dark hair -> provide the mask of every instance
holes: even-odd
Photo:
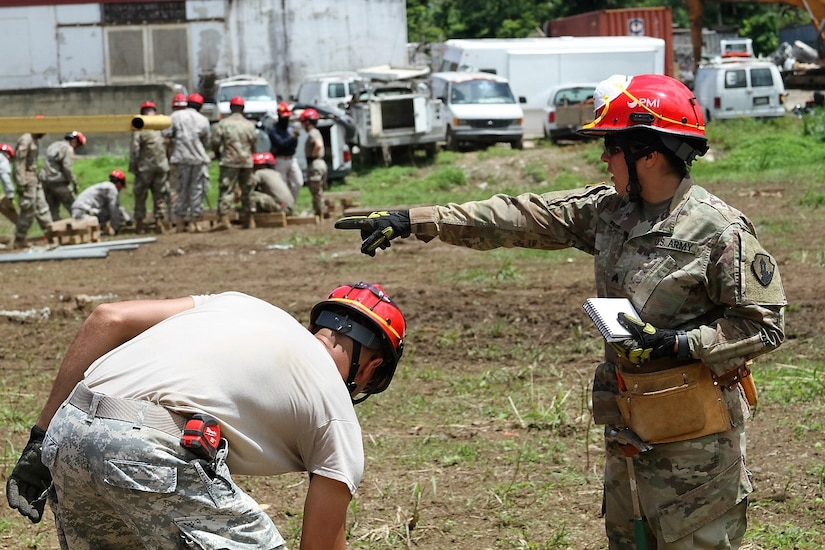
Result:
[[[688,175],[688,164],[681,158],[662,141],[660,133],[640,129],[626,132],[622,132],[622,138],[629,146],[632,151],[642,151],[646,149],[659,152],[663,154],[671,169],[678,174],[682,179]],[[678,138],[682,141],[688,141],[684,138]],[[693,146],[689,142],[688,145]]]

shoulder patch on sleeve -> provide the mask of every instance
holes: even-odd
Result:
[[[751,265],[751,269],[757,280],[763,287],[767,287],[773,279],[776,269],[776,265],[771,257],[764,253],[755,253]]]

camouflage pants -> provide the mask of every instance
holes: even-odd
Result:
[[[258,191],[252,191],[250,194],[250,204],[252,205],[253,211],[257,212],[268,213],[281,212],[285,210],[284,205],[276,200],[275,198],[268,194]]]
[[[43,448],[43,460],[53,475],[54,491],[50,500],[62,548],[111,550],[128,548],[173,549],[196,548],[209,550],[226,549],[234,550],[273,549],[285,550],[284,540],[271,520],[255,501],[233,482],[224,461],[228,449],[224,442],[217,461],[210,467],[180,446],[179,438],[142,425],[143,415],[136,414],[133,422],[96,417],[98,394],[94,394],[88,412],[66,402],[61,407],[50,424]]]
[[[60,212],[60,206],[62,205],[70,215],[72,204],[76,197],[69,183],[65,182],[60,182],[56,183],[43,183],[43,189],[46,201],[48,205],[53,222],[61,219]]]
[[[749,473],[745,467],[746,440],[743,425],[727,431],[681,442],[655,445],[653,450],[637,455],[633,460],[642,512],[648,537],[648,548],[652,550],[737,549],[742,542],[747,526],[747,497],[752,490]],[[605,473],[604,497],[606,530],[611,550],[634,549],[633,509],[627,462],[619,447],[608,440]]]
[[[15,229],[15,239],[20,241],[25,240],[32,223],[36,220],[41,229],[45,230],[49,224],[53,221],[47,204],[42,186],[35,180],[36,183],[18,187],[18,202],[19,208],[18,219]]]
[[[307,184],[312,196],[312,202],[314,213],[319,216],[323,216],[325,212],[325,208],[323,196],[327,181],[327,167],[326,162],[322,159],[316,159],[311,162],[307,169]]]
[[[224,166],[220,166],[218,214],[227,214],[232,210],[235,199],[235,187],[238,186],[241,194],[241,209],[245,212],[254,211],[250,204],[250,194],[252,190],[252,168],[245,168]]]
[[[173,164],[172,169],[176,183],[176,198],[174,208],[174,213],[177,220],[186,221],[196,220],[202,216],[203,210],[203,198],[204,194],[203,175],[204,165],[200,164],[191,165],[185,164]]]
[[[294,199],[297,200],[299,192],[304,183],[303,173],[297,161],[294,157],[284,159],[276,158],[275,170],[280,173],[292,193]]]
[[[169,182],[168,171],[157,169],[135,173],[135,177],[133,189],[135,200],[134,216],[135,220],[142,222],[146,216],[146,201],[150,192],[152,196],[152,206],[153,216],[155,220],[160,220],[166,218],[166,205],[169,198]]]

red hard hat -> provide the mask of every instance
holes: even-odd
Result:
[[[140,110],[149,109],[156,109],[157,107],[155,103],[151,101],[146,101],[141,105]]]
[[[126,176],[124,172],[118,169],[115,169],[110,173],[109,178],[110,182],[114,183],[116,182],[112,180],[118,180],[122,185],[126,185]]]
[[[614,75],[598,84],[594,94],[595,120],[582,128],[579,133],[583,135],[600,136],[622,132],[643,130],[657,133],[663,144],[686,161],[708,151],[703,112],[693,92],[676,79],[664,75],[646,74],[634,76]]]
[[[64,137],[65,140],[77,139],[80,146],[85,145],[86,141],[85,136],[81,132],[77,131],[71,131],[73,132],[66,133]]]
[[[3,144],[0,144],[0,152],[8,153],[9,157],[14,157],[14,149],[9,145],[5,143],[1,143]]]
[[[201,94],[197,93],[193,93],[189,95],[188,100],[187,98],[188,103],[192,103],[200,105],[203,105],[204,101],[204,100]]]
[[[277,114],[281,117],[286,117],[291,116],[292,111],[289,106],[286,102],[279,102],[277,109]]]
[[[311,108],[304,109],[299,118],[301,122],[308,120],[313,121],[318,121],[320,117],[316,109]]]
[[[188,105],[186,96],[181,93],[177,93],[173,98],[172,103],[173,107],[185,107]]]
[[[269,166],[274,166],[276,162],[274,155],[270,152],[263,152],[259,153],[253,153],[253,166],[262,166],[264,165]]]
[[[230,99],[229,105],[234,106],[244,106],[245,104],[244,98],[240,96],[235,96]]]
[[[333,290],[325,301],[320,302],[312,308],[310,316],[310,330],[316,332],[320,327],[328,328],[346,335],[365,347],[384,350],[384,361],[377,369],[364,391],[368,395],[382,392],[389,386],[403,351],[406,328],[406,322],[401,311],[378,284],[360,282],[353,285],[344,285]]]

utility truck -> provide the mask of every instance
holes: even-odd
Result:
[[[524,138],[542,137],[544,112],[551,89],[565,83],[586,82],[598,82],[616,74],[665,74],[665,43],[663,39],[644,36],[605,36],[601,37],[568,37],[501,39],[452,39],[446,41],[440,71],[477,71],[493,73],[506,78],[524,113]]]

